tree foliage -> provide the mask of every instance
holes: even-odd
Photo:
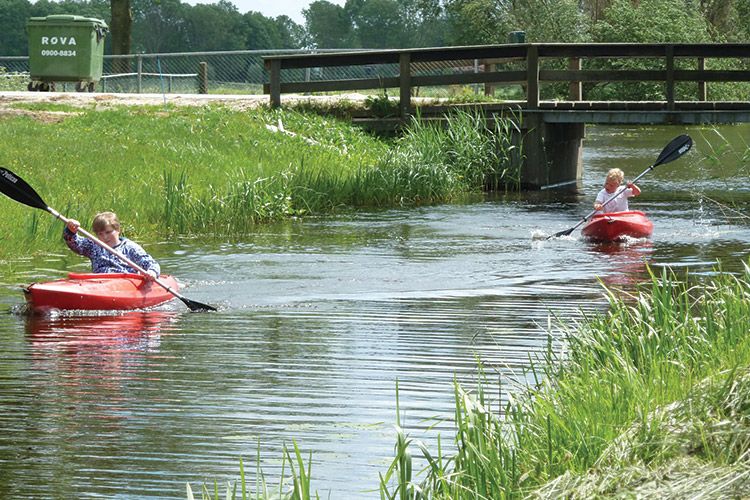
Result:
[[[180,0],[129,0],[132,17],[132,52],[182,52],[211,50],[321,48],[396,48],[507,43],[509,31],[525,31],[527,42],[668,42],[746,41],[750,36],[750,0],[349,0],[342,6],[327,0],[315,0],[302,12],[305,24],[301,25],[286,16],[271,18],[256,12],[241,13],[230,0],[219,0],[214,3],[191,5]],[[29,17],[68,13],[101,18],[113,25],[109,0],[39,0],[32,4],[29,0],[0,0],[0,55],[22,55],[27,53],[25,22]],[[111,45],[105,51],[112,54]]]

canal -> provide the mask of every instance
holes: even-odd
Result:
[[[58,315],[31,318],[17,313],[23,301],[19,285],[88,269],[86,262],[68,253],[61,242],[59,255],[12,260],[13,276],[1,278],[0,297],[0,493],[3,498],[184,498],[187,481],[196,492],[204,482],[222,484],[238,479],[240,458],[253,488],[258,455],[267,481],[275,485],[281,469],[282,446],[297,443],[306,458],[312,452],[312,487],[326,498],[377,498],[378,473],[384,473],[394,453],[397,382],[402,425],[413,439],[424,441],[436,453],[437,434],[448,448],[453,437],[454,379],[472,389],[481,361],[496,408],[552,339],[557,347],[562,328],[588,314],[607,310],[603,285],[631,292],[648,277],[648,265],[658,272],[665,267],[698,280],[713,273],[719,260],[728,272],[742,268],[750,247],[750,163],[746,142],[749,126],[714,128],[589,127],[585,143],[585,176],[581,192],[574,195],[551,192],[490,195],[471,203],[357,212],[260,226],[255,233],[237,240],[142,242],[168,272],[181,280],[185,297],[219,306],[216,313],[189,313],[179,300],[153,311],[113,315]],[[654,170],[638,182],[644,193],[630,205],[647,213],[656,226],[651,240],[597,246],[581,240],[579,230],[565,238],[546,240],[546,236],[575,225],[588,211],[609,167],[621,167],[631,179],[651,165],[671,137],[688,132],[697,144],[685,157]]]

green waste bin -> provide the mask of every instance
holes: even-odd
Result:
[[[28,20],[27,25],[29,40],[29,61],[31,81],[28,86],[29,90],[54,90],[54,82],[76,82],[76,90],[81,91],[86,90],[91,91],[102,76],[104,41],[109,26],[102,20],[73,15],[51,15],[44,17],[33,17]]]
[[[525,43],[525,35],[526,35],[525,31],[511,31],[508,35],[508,42],[512,44],[516,44]]]

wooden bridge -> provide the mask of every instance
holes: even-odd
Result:
[[[519,85],[524,99],[479,104],[490,121],[499,114],[520,117],[524,151],[522,183],[525,188],[538,189],[550,186],[577,186],[582,176],[581,149],[586,124],[667,124],[682,125],[750,122],[750,94],[739,101],[710,101],[708,85],[714,82],[750,82],[750,44],[572,44],[542,43],[368,51],[297,55],[276,55],[263,58],[271,80],[264,88],[272,107],[282,106],[282,94],[348,91],[371,89],[398,89],[398,115],[392,118],[360,117],[358,121],[371,128],[394,128],[416,113],[417,101],[412,97],[419,89],[461,85],[484,86],[485,93],[492,94],[496,86]],[[585,99],[589,87],[613,82],[649,82],[658,84],[663,92],[660,100],[638,101],[593,101]],[[323,75],[332,68],[366,68],[365,76],[310,80],[311,68]],[[457,105],[419,105],[422,119],[435,119]],[[602,58],[610,61],[609,66],[624,69],[599,69]],[[561,84],[567,91],[566,99],[559,99]],[[639,66],[653,69],[626,69]]]

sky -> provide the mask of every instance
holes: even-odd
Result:
[[[286,15],[299,24],[304,24],[304,18],[302,14],[302,10],[307,8],[310,3],[315,0],[228,0],[236,6],[241,13],[252,11],[260,12],[263,16],[274,18],[281,15]],[[218,0],[214,1],[210,0],[186,0],[188,4],[205,3],[217,3]],[[329,2],[344,6],[345,0],[328,0]]]

